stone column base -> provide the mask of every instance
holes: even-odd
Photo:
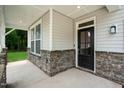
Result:
[[[6,79],[6,72],[7,58],[7,48],[3,48],[5,49],[2,49],[2,53],[0,53],[0,64],[4,66],[3,68],[3,72],[0,74],[2,74],[2,78],[0,84],[1,86],[0,87],[6,87],[7,83],[6,82],[7,77]]]

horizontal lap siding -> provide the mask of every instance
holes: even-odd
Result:
[[[50,37],[49,33],[50,29],[49,30],[50,26],[50,15],[49,17],[50,13],[48,12],[43,16],[42,20],[43,24],[43,50],[49,50],[50,46],[49,48],[50,44],[49,46],[50,42],[49,44]]]
[[[96,51],[101,51],[116,52],[124,52],[124,21],[123,23],[124,19],[124,9],[121,10],[116,12],[109,13],[106,9],[107,8],[103,8],[101,9],[96,11],[85,15],[76,19],[75,20],[75,21],[79,21],[85,19],[95,16],[96,16],[96,33],[95,31],[96,35]],[[111,27],[112,25],[116,25],[117,27],[116,29],[117,33],[112,35],[113,34],[109,34],[110,25]]]
[[[52,24],[53,28],[52,32],[53,31],[52,37],[53,39],[53,44],[52,42],[53,46],[53,50],[60,50],[73,49],[74,48],[73,45],[73,20],[55,11],[53,11],[53,26]]]

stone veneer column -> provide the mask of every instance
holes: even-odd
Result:
[[[60,72],[69,69],[67,68],[71,68],[75,66],[75,51],[74,49],[70,50],[62,50],[64,51],[60,50],[54,51],[41,50],[41,56],[37,56],[33,54],[30,53],[30,49],[28,49],[28,59],[34,64],[41,69],[50,76],[52,76]]]
[[[6,82],[6,71],[7,59],[7,49],[5,47],[3,50],[2,48],[2,53],[0,53],[0,64],[4,66],[3,70],[4,68],[3,73],[0,74],[2,74],[2,78],[1,82],[0,86],[1,85],[0,87],[6,87],[7,83]]]
[[[96,74],[109,79],[119,83],[123,85],[124,85],[124,54],[120,53],[112,53],[108,52],[110,53],[106,52],[96,52]]]

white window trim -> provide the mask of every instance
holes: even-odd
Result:
[[[32,29],[34,29],[35,32],[35,28],[31,28],[30,32],[31,31],[31,36],[32,36]],[[31,42],[33,41],[33,42],[35,42],[35,39],[34,40],[32,40],[32,38],[31,38]],[[33,54],[34,52],[32,52],[32,48],[30,51]],[[34,34],[33,36],[35,36]],[[34,49],[35,52],[35,49]],[[35,38],[35,37],[34,37]],[[32,45],[31,46],[32,46]],[[35,45],[34,45],[35,46]]]
[[[34,41],[34,52],[31,51],[31,49],[30,49],[30,53],[38,56],[41,56],[41,51],[40,52],[40,54],[36,53],[36,41],[39,40],[40,40],[40,50],[41,50],[41,49],[43,45],[41,44],[43,44],[42,41],[43,41],[42,34],[43,33],[42,28],[42,19],[39,20],[34,24],[30,27],[30,32],[32,28],[33,30],[34,28],[34,39],[33,41],[30,37],[31,41],[30,42]],[[36,26],[39,25],[40,23],[40,38],[38,39],[36,39]],[[32,32],[31,35],[29,36],[32,36]],[[31,45],[30,44],[30,46],[31,46]]]
[[[96,46],[96,16],[89,18],[79,21],[75,23],[76,27],[75,35],[76,39],[75,37],[76,42],[75,40],[76,43],[75,48],[76,51],[75,56],[76,61],[75,64],[76,62],[76,67],[79,68],[80,68],[78,65],[78,30],[83,28],[94,27],[94,69],[93,73],[96,73],[96,52],[95,54]],[[94,21],[94,25],[84,26],[86,27],[80,27],[79,29],[78,25],[82,23],[89,22],[87,21],[92,21],[93,20]]]

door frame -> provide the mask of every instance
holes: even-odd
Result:
[[[75,55],[76,59],[75,57],[76,61],[75,63],[77,68],[80,68],[80,66],[78,66],[78,29],[79,29],[78,25],[82,23],[89,22],[87,21],[92,21],[93,19],[94,23],[94,24],[89,26],[83,27],[81,29],[85,28],[94,27],[94,71],[92,71],[90,72],[96,73],[96,52],[95,54],[96,46],[96,16],[88,18],[87,19],[81,20],[75,23],[76,27],[75,36],[75,48],[76,52]],[[87,70],[89,71],[88,68]],[[81,68],[82,68],[82,67],[81,66]]]

